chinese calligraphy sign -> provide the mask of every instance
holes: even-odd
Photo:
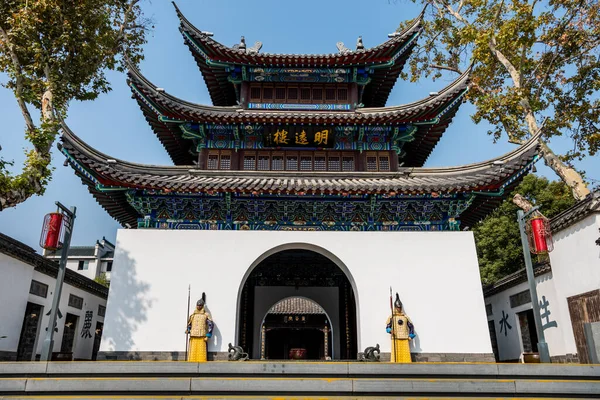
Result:
[[[550,303],[549,302],[544,295],[543,297],[542,295],[542,299],[543,300],[539,301],[540,311],[540,316],[542,320],[543,323],[542,328],[544,330],[551,327],[557,327],[557,321],[550,321],[550,315],[551,313],[548,307],[549,307]]]
[[[508,322],[508,314],[505,314],[504,310],[502,310],[502,318],[499,322],[500,326],[500,330],[501,334],[504,328],[504,335],[507,336],[508,332],[508,329],[512,329],[512,327]]]
[[[304,126],[283,125],[279,126],[265,127],[263,135],[263,147],[310,148],[333,148],[335,144],[335,136],[332,127],[314,126]]]
[[[84,321],[83,327],[81,333],[81,337],[84,338],[91,338],[92,336],[90,332],[91,324],[92,326],[93,311],[86,311]]]

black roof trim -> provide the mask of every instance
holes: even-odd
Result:
[[[519,284],[527,281],[526,269],[522,269],[505,277],[499,280],[493,284],[487,285],[483,287],[483,291],[484,297],[488,297],[506,290]],[[534,269],[534,276],[537,277],[544,274],[552,271],[550,263],[541,263],[543,264],[536,265]]]
[[[586,198],[578,202],[566,210],[550,219],[550,222],[552,231],[559,231],[568,227],[590,215],[596,213],[600,213],[600,187],[586,196]]]
[[[19,260],[34,267],[36,271],[40,272],[52,277],[56,278],[58,271],[58,263],[44,257],[39,254],[32,248],[4,234],[0,233],[0,252]],[[64,282],[72,286],[76,287],[100,298],[107,299],[108,295],[108,288],[94,281],[67,268],[65,272],[65,277]]]

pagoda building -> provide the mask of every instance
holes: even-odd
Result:
[[[181,33],[207,85],[213,106],[194,104],[171,95],[149,81],[131,65],[127,82],[149,125],[170,156],[175,166],[140,165],[118,160],[93,149],[63,125],[61,151],[100,205],[127,229],[119,230],[113,272],[115,285],[111,288],[101,351],[109,358],[154,357],[158,354],[182,359],[181,322],[172,314],[184,308],[189,284],[197,295],[204,290],[218,332],[208,346],[213,358],[222,358],[229,342],[239,345],[255,360],[268,354],[288,354],[265,342],[265,319],[272,307],[283,299],[300,296],[318,304],[327,318],[329,351],[324,352],[322,343],[305,342],[306,354],[325,354],[334,359],[355,359],[362,348],[380,343],[383,354],[391,350],[384,323],[389,312],[388,285],[398,291],[418,333],[412,349],[417,360],[459,359],[493,360],[472,232],[464,231],[493,210],[512,190],[538,159],[537,137],[496,160],[442,169],[422,167],[454,117],[468,90],[470,69],[442,90],[413,103],[387,107],[386,102],[422,30],[422,14],[379,46],[365,48],[360,37],[353,51],[340,42],[337,53],[321,55],[263,53],[261,43],[226,46],[192,25],[176,7]],[[442,331],[458,325],[479,339],[455,338],[448,340]],[[139,306],[131,316],[120,305],[133,302]],[[289,347],[284,334],[278,334],[277,344]]]

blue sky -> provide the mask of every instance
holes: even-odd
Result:
[[[263,44],[262,52],[279,53],[335,53],[338,40],[353,49],[358,36],[362,35],[365,46],[372,47],[386,40],[387,34],[393,32],[401,21],[414,18],[422,9],[410,2],[389,2],[385,0],[359,1],[351,0],[287,2],[272,0],[239,1],[227,0],[178,0],[178,5],[189,20],[202,30],[214,32],[214,39],[228,45],[236,44],[243,34],[249,46],[259,39]],[[114,157],[129,161],[159,165],[172,165],[169,157],[143,117],[127,86],[125,74],[108,73],[114,90],[92,102],[72,102],[66,122],[78,136],[97,149]],[[63,167],[64,158],[55,148],[53,164],[55,168],[53,178],[44,195],[31,198],[19,206],[0,212],[0,231],[37,249],[42,219],[45,214],[55,210],[54,201],[78,208],[72,245],[90,245],[104,236],[114,242],[119,225],[95,201],[70,167]],[[171,2],[164,0],[142,1],[145,16],[153,18],[154,28],[144,49],[145,59],[140,66],[142,73],[158,86],[183,99],[202,104],[211,103],[202,77],[178,30],[178,20]],[[484,124],[476,125],[469,119],[474,109],[468,104],[463,104],[452,124],[428,160],[426,166],[452,166],[486,160],[509,151],[515,147],[504,140],[496,144],[485,133],[487,129]],[[23,138],[23,119],[11,91],[0,87],[0,106],[3,124],[0,133],[3,159],[15,160],[15,169],[21,165],[27,144]],[[404,104],[428,96],[428,92],[440,90],[452,80],[452,76],[434,82],[424,81],[416,83],[398,81],[388,101],[388,105]],[[586,171],[589,177],[600,181],[600,160],[595,156],[575,165]],[[557,153],[567,151],[570,145],[569,140],[557,139],[550,143]],[[541,162],[536,165],[540,174],[556,180],[554,173]],[[0,75],[0,83],[7,79]]]

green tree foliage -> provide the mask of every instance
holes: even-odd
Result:
[[[12,163],[0,158],[0,209],[17,205],[35,194],[43,194],[44,189],[51,177],[51,158],[50,151],[59,131],[60,121],[66,117],[70,100],[92,100],[111,89],[104,72],[108,70],[124,70],[124,58],[135,64],[142,60],[141,47],[144,43],[149,22],[143,19],[138,0],[1,0],[0,5],[0,72],[7,74],[8,80],[1,85],[13,91],[25,122],[25,137],[31,144],[22,171],[15,176],[7,169]],[[41,119],[36,124],[29,108],[38,109]],[[8,133],[15,139],[16,134]]]
[[[463,72],[468,64],[473,64],[471,89],[467,99],[475,105],[476,111],[472,117],[475,123],[487,121],[494,127],[488,132],[496,141],[506,134],[511,142],[518,143],[539,131],[538,121],[547,119],[543,128],[542,153],[546,162],[572,190],[575,197],[579,200],[589,193],[579,174],[564,162],[595,155],[600,147],[600,0],[412,0],[428,5],[425,15],[423,36],[420,40],[420,46],[410,61],[413,81],[423,77],[440,78],[443,71]],[[562,135],[568,136],[573,142],[572,149],[561,157],[556,156],[548,146],[548,139]]]
[[[486,284],[492,283],[507,275],[525,267],[517,218],[518,207],[510,199],[506,199],[495,211],[473,227],[479,262],[482,281]],[[563,182],[557,181],[550,182],[545,178],[541,178],[534,175],[527,175],[514,191],[524,197],[533,205],[539,207],[543,215],[550,218],[558,214],[573,205],[575,201],[571,195],[569,189]]]
[[[110,281],[107,279],[106,274],[106,273],[101,273],[100,275],[95,278],[94,277],[94,281],[108,288],[110,285]]]

